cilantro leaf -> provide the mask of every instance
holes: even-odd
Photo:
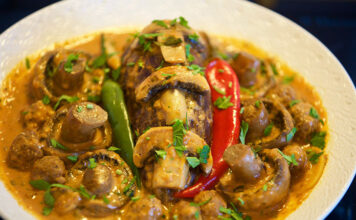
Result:
[[[50,100],[49,96],[45,95],[42,100],[42,103],[46,105],[50,104]]]
[[[41,190],[48,190],[50,187],[50,183],[49,183],[46,181],[41,179],[39,180],[34,180],[30,181],[30,184],[35,188]]]
[[[193,62],[195,58],[194,57],[190,52],[190,50],[192,46],[190,44],[186,44],[185,47],[186,56],[188,61],[189,62]]]
[[[309,115],[316,119],[319,119],[319,115],[317,111],[314,107],[311,107],[310,110]]]
[[[292,100],[289,104],[290,107],[295,106],[293,105],[297,105],[295,104],[302,102],[299,100]]]
[[[69,155],[68,157],[67,155],[67,160],[68,158],[71,162],[75,163],[77,161],[78,157],[78,156],[73,155]]]
[[[64,65],[64,70],[69,73],[71,73],[73,70],[73,63],[78,60],[79,56],[78,54],[69,54],[67,58],[67,60]]]
[[[312,145],[317,147],[321,149],[324,149],[325,147],[325,141],[326,133],[324,130],[323,132],[315,133],[310,142],[311,144]]]
[[[287,164],[291,164],[291,163],[296,166],[300,165],[299,164],[296,160],[295,155],[293,154],[290,156],[285,154],[281,151],[278,149],[277,149],[280,154],[280,156],[281,154],[283,158],[284,156],[284,159],[289,163]]]
[[[166,23],[162,20],[153,20],[152,23],[156,24],[167,29],[168,29],[168,27]]]
[[[60,97],[57,102],[54,106],[55,111],[59,106],[61,102],[62,101],[66,101],[70,103],[72,103],[79,100],[80,99],[76,96],[73,96],[64,95],[60,96]]]
[[[204,71],[205,69],[204,67],[200,67],[200,66],[196,64],[191,64],[193,65],[187,66],[188,69],[193,71],[193,75],[198,74],[199,74],[203,76],[205,75]]]
[[[179,19],[179,24],[189,29],[190,29],[190,25],[189,27],[188,22],[184,17],[180,16]]]
[[[167,154],[168,153],[164,150],[155,150],[157,156],[163,158],[161,159],[165,159],[165,158]]]
[[[200,160],[198,158],[194,157],[188,157],[186,158],[189,164],[192,168],[195,168],[200,165]]]
[[[271,133],[273,126],[273,122],[271,122],[264,130],[264,136],[269,136]]]
[[[234,105],[230,102],[231,96],[225,97],[227,96],[222,96],[224,97],[219,97],[215,100],[214,105],[215,106],[220,109],[226,109]]]
[[[287,134],[286,139],[288,143],[290,141],[290,139],[291,141],[294,136],[297,130],[296,126],[295,128],[294,126],[293,129]]]
[[[55,148],[57,148],[63,150],[68,150],[68,148],[61,144],[57,141],[54,139],[50,139],[51,146]]]
[[[240,132],[239,139],[240,137],[240,142],[243,144],[245,144],[245,138],[248,131],[248,127],[249,127],[248,123],[244,121],[242,121],[241,124]]]
[[[209,159],[210,147],[208,145],[204,145],[200,152],[199,153],[199,159],[201,163],[205,164],[207,163],[207,159]]]
[[[177,46],[183,42],[180,38],[177,38],[173,36],[168,36],[165,40],[163,44],[166,46]]]
[[[95,158],[91,158],[89,159],[89,163],[88,167],[92,169],[96,167],[97,165]]]

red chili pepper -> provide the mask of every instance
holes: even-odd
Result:
[[[205,72],[206,78],[211,88],[212,100],[213,103],[220,97],[226,96],[227,97],[231,96],[230,102],[234,105],[226,109],[218,109],[215,105],[213,112],[213,136],[211,150],[213,161],[212,172],[207,176],[201,176],[194,185],[184,190],[177,192],[174,196],[177,198],[192,198],[201,191],[211,189],[218,181],[228,168],[227,164],[223,159],[223,154],[226,148],[229,146],[237,143],[240,131],[240,89],[237,77],[234,71],[226,61],[219,59],[215,59],[208,64]],[[225,90],[225,95],[221,94]]]

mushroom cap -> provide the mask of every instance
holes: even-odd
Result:
[[[144,166],[145,161],[151,154],[152,150],[156,149],[160,149],[164,150],[169,147],[173,147],[173,127],[155,127],[151,128],[139,137],[139,138],[134,149],[134,153],[133,158],[135,165],[140,168]],[[189,153],[193,154],[197,154],[198,149],[200,149],[205,145],[207,145],[205,141],[196,134],[190,131],[187,131],[183,139],[183,144],[186,148]],[[209,157],[206,164],[200,164],[202,171],[207,174],[211,172],[212,166],[212,156],[210,151],[209,153]]]
[[[148,77],[135,89],[136,99],[138,101],[148,101],[152,97],[159,92],[168,88],[179,88],[188,90],[188,91],[197,93],[204,94],[210,93],[210,88],[207,81],[203,76],[199,74],[195,74],[194,72],[183,66],[169,66],[160,69],[154,72]]]

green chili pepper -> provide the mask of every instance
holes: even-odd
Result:
[[[128,116],[126,108],[124,99],[123,92],[119,84],[111,80],[106,80],[103,85],[102,90],[102,100],[103,106],[108,113],[109,119],[113,132],[113,138],[114,144],[120,148],[119,154],[126,162],[130,167],[132,171],[136,177],[137,184],[140,188],[140,181],[139,172],[137,168],[133,162],[133,154],[134,144],[131,130]]]

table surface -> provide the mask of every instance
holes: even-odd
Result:
[[[356,0],[255,0],[254,2],[264,5],[292,20],[307,30],[315,36],[329,48],[336,56],[344,66],[355,85],[356,74]],[[19,20],[37,10],[56,1],[54,0],[38,0],[34,1],[24,0],[0,0],[0,33]],[[338,205],[326,219],[328,220],[339,219],[349,220],[356,219],[356,181],[355,178],[348,191]]]

